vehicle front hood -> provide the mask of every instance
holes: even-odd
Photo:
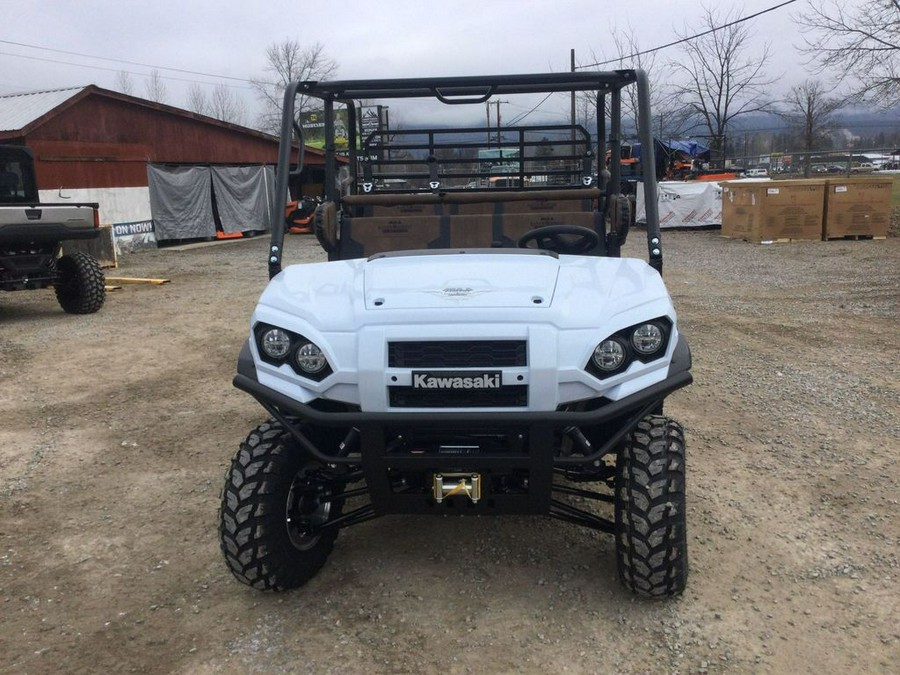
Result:
[[[369,261],[364,270],[364,292],[366,308],[405,309],[466,308],[506,308],[538,306],[551,303],[559,274],[559,261],[555,256],[524,254],[482,254],[455,253],[446,255],[422,255],[380,258]]]
[[[628,314],[645,305],[660,303],[659,316],[669,313],[672,303],[658,273],[643,261],[633,259],[500,253],[450,252],[435,254],[408,255],[293,265],[272,279],[259,301],[257,319],[303,332],[305,323],[323,331],[358,331],[362,326],[399,324],[520,323],[541,323],[572,327],[598,327],[617,315]]]

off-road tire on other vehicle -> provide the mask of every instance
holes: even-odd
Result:
[[[252,431],[237,452],[226,475],[220,511],[220,545],[228,566],[238,580],[259,590],[282,591],[303,585],[322,567],[331,551],[338,532],[335,528],[314,534],[306,533],[306,522],[320,523],[340,515],[341,501],[321,503],[316,495],[329,494],[324,485],[312,480],[313,473],[323,467],[297,444],[279,423],[270,420]]]
[[[55,264],[57,271],[54,287],[58,302],[65,312],[73,314],[89,314],[98,311],[105,301],[105,279],[99,263],[90,255],[82,252],[75,252],[58,258]]]
[[[640,595],[660,598],[680,595],[685,588],[688,572],[685,501],[685,448],[683,430],[679,424],[666,417],[647,415],[628,437],[617,459],[615,514],[616,554],[620,579],[628,589]]]
[[[625,245],[633,217],[631,203],[627,195],[621,194],[611,195],[608,212],[609,221],[610,235],[615,237],[619,246]]]

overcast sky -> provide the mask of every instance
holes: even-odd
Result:
[[[261,76],[265,68],[265,50],[268,45],[291,37],[307,44],[322,43],[328,55],[339,63],[339,79],[538,72],[569,70],[571,48],[579,65],[618,55],[609,37],[611,29],[635,30],[643,50],[677,40],[676,31],[687,34],[702,30],[703,6],[692,0],[442,0],[346,0],[342,2],[167,0],[136,2],[121,0],[0,0],[0,94],[94,84],[115,90],[118,71],[131,71],[136,96],[146,95],[145,81],[152,69],[134,63],[156,66],[166,83],[169,104],[186,108],[189,83],[227,84],[244,99],[249,114],[255,113],[255,101],[249,87],[239,81],[174,72],[170,68],[244,79]],[[754,35],[747,54],[760,53],[768,42],[775,58],[771,61],[784,87],[801,82],[808,74],[795,47],[802,42],[791,17],[806,7],[806,0],[800,0],[746,23]],[[740,6],[744,17],[780,4],[783,0],[719,0],[714,4],[723,15],[734,6]],[[677,58],[680,51],[673,46],[657,58]],[[52,49],[112,59],[92,59]],[[861,0],[846,0],[845,6],[857,5]]]

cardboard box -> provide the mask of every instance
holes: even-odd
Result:
[[[838,179],[828,179],[826,190],[826,210],[824,220],[823,236],[825,240],[850,236],[875,237],[886,237],[889,229],[890,221],[893,178],[889,177],[845,177]]]
[[[757,243],[783,241],[821,241],[824,218],[826,179],[810,179],[805,180],[751,181],[731,181],[723,183],[722,236],[738,238]]]
[[[431,204],[427,203],[414,203],[412,204],[376,205],[371,206],[371,215],[375,217],[416,216],[437,216],[441,215],[441,205],[438,203]]]
[[[721,234],[726,237],[741,239],[748,239],[753,226],[756,209],[756,205],[759,198],[757,192],[753,189],[754,185],[748,183],[744,184],[738,183],[726,182],[721,184],[722,190],[722,225]]]
[[[540,198],[531,200],[519,201],[508,201],[502,202],[501,210],[503,214],[525,214],[534,215],[549,214],[561,212],[588,212],[593,209],[591,198],[573,199],[556,199]]]
[[[549,225],[576,225],[594,229],[595,216],[594,212],[534,212],[532,213],[517,213],[498,215],[472,215],[452,216],[447,219],[449,226],[451,248],[486,248],[498,243],[506,244],[515,243],[524,234],[530,230]]]

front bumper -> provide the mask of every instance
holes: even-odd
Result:
[[[503,514],[548,514],[569,519],[576,518],[593,522],[597,518],[565,506],[553,499],[555,472],[602,466],[602,457],[615,451],[643,417],[658,408],[667,395],[692,382],[690,349],[681,337],[665,379],[630,396],[584,411],[472,412],[374,412],[350,411],[330,412],[296,401],[259,383],[249,346],[242,350],[233,384],[251,395],[289,432],[302,447],[325,465],[341,465],[360,468],[372,503],[361,511],[376,515],[396,513],[444,513],[456,503],[460,508],[456,512]],[[419,429],[432,434],[478,433],[505,434],[522,442],[515,448],[497,446],[467,454],[412,451],[399,447],[396,440]],[[441,504],[427,484],[443,476],[473,475],[485,485],[485,496],[477,501],[452,496]],[[330,428],[354,441],[342,443],[330,452],[312,442],[309,427]],[[602,428],[601,441],[591,445],[579,429]],[[574,451],[561,452],[563,437],[582,439]],[[507,476],[516,478],[519,488],[511,491],[503,486]],[[609,529],[608,522],[590,525],[599,529]]]

